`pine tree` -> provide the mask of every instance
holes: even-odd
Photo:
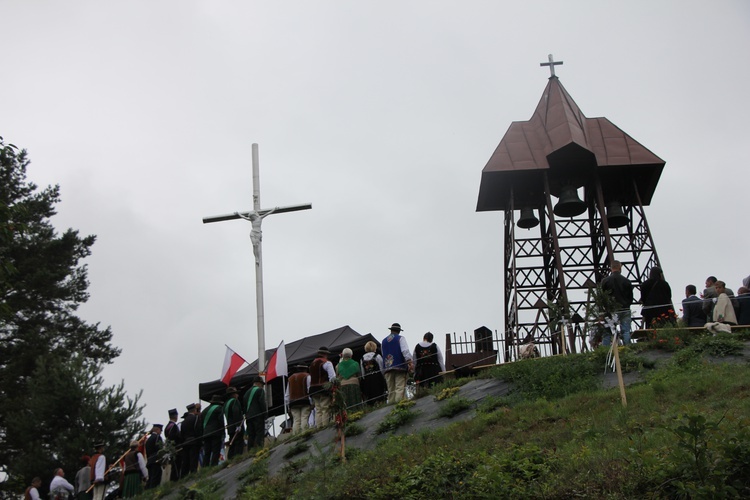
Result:
[[[25,179],[29,162],[26,151],[4,142],[0,136],[0,474],[6,478],[0,485],[0,492],[22,491],[34,476],[41,476],[47,485],[55,467],[64,467],[70,480],[78,467],[78,459],[84,452],[90,452],[95,441],[103,440],[113,453],[127,449],[127,443],[145,424],[139,420],[142,412],[138,394],[133,398],[128,397],[122,385],[106,388],[100,375],[103,366],[113,362],[121,351],[111,344],[112,329],[86,323],[75,315],[78,307],[88,299],[87,266],[80,262],[89,255],[96,236],[82,237],[71,228],[59,235],[49,220],[55,213],[54,205],[60,201],[58,185],[41,190]]]

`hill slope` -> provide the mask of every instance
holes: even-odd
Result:
[[[439,402],[436,397],[452,392],[440,387],[434,394],[417,399],[411,408],[383,407],[365,415],[348,429],[362,432],[346,439],[347,462],[343,464],[336,453],[334,429],[328,429],[280,444],[264,455],[239,462],[171,490],[154,493],[172,498],[369,498],[546,497],[626,498],[696,496],[750,496],[750,370],[747,362],[750,348],[735,337],[700,337],[677,343],[675,353],[659,350],[636,353],[641,347],[622,349],[621,355],[628,372],[627,408],[622,407],[613,375],[603,375],[606,351],[563,357],[537,359],[500,366],[460,387],[454,395]],[[377,432],[396,417],[411,420],[386,432]],[[454,416],[439,416],[451,409],[460,411]]]

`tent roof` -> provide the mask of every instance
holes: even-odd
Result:
[[[347,325],[330,331],[308,337],[286,344],[287,364],[291,366],[302,363],[309,364],[317,357],[317,352],[320,347],[325,346],[333,353],[330,357],[333,362],[344,348],[349,347],[354,351],[363,350],[366,343],[371,340],[380,346],[379,342],[370,334],[362,335]],[[258,359],[237,372],[231,380],[230,385],[240,388],[250,385],[253,378],[258,375]],[[213,381],[199,384],[199,395],[202,400],[209,401],[212,395],[216,394],[223,395],[226,387],[222,381],[217,379]],[[266,350],[266,360],[270,360],[277,348]]]

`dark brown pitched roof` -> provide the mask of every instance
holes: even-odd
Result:
[[[582,169],[588,169],[586,175],[592,176],[595,167],[605,184],[629,182],[629,176],[636,180],[639,194],[644,205],[649,204],[665,162],[605,118],[587,118],[556,77],[551,77],[530,120],[512,123],[483,170],[477,211],[504,210],[507,206],[512,185],[515,192],[523,193],[524,201],[534,200],[532,204],[541,203],[541,173],[551,169],[559,176],[582,173]],[[632,196],[625,195],[624,203],[633,202]],[[519,197],[514,196],[518,208]]]

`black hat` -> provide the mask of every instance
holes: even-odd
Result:
[[[217,395],[213,395],[210,401],[210,404],[221,404],[223,403],[223,399],[220,395],[216,394]]]
[[[178,412],[176,408],[168,410],[168,414],[170,417],[179,415],[178,414]]]
[[[265,381],[259,376],[255,376],[257,377],[254,377],[252,384],[259,383],[265,385]]]
[[[153,424],[152,427],[152,431],[154,427],[155,428],[163,429],[163,424]]]
[[[321,354],[330,355],[331,353],[326,346],[323,346],[318,349],[318,354]]]
[[[189,411],[191,411],[195,409],[196,408],[196,404],[195,403],[191,403],[185,407]]]
[[[99,442],[94,445],[94,449],[103,448],[105,447],[105,443],[103,442]]]
[[[394,331],[399,331],[397,332],[403,331],[399,323],[393,323],[389,329],[389,330]]]
[[[231,386],[226,389],[226,395],[237,394],[240,392],[237,389],[237,388]]]
[[[303,372],[308,370],[308,366],[304,364],[297,364],[293,366],[294,369],[299,372]]]

